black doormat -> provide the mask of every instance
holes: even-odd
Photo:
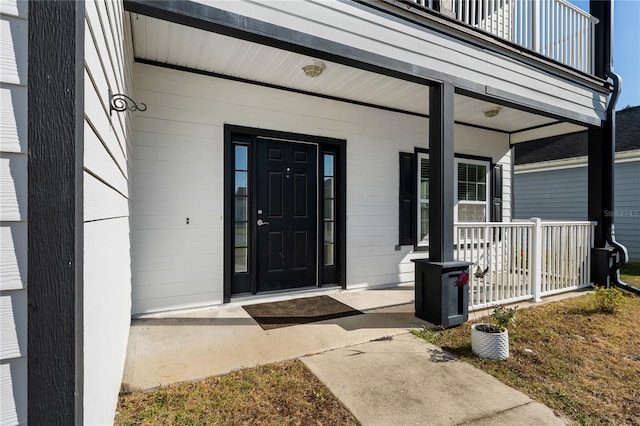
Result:
[[[328,296],[318,296],[243,306],[246,312],[265,330],[314,322],[362,314],[362,312],[340,302]]]

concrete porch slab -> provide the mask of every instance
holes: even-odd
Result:
[[[265,331],[237,304],[185,312],[175,312],[151,315],[132,322],[123,381],[123,390],[148,390],[172,383],[201,379],[241,368],[300,358],[354,414],[365,425],[384,425],[417,424],[444,425],[464,424],[479,425],[508,424],[537,425],[560,425],[565,423],[549,409],[483,372],[410,334],[408,330],[429,324],[414,316],[414,290],[411,285],[391,288],[334,292],[330,296],[365,313],[360,315]],[[580,293],[570,293],[550,298],[552,300],[574,296]],[[470,314],[470,319],[478,318],[486,312]],[[524,302],[521,307],[533,304]]]

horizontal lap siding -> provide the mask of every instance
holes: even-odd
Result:
[[[247,2],[216,2],[213,6],[259,20],[388,57],[460,78],[506,92],[512,95],[521,96],[593,118],[604,119],[606,97],[562,79],[553,77],[524,63],[470,44],[392,17],[356,3],[335,1],[311,2],[273,2],[251,1]]]
[[[573,168],[530,173],[514,173],[515,191],[515,217],[521,219],[535,217],[550,220],[587,220],[587,167]]]
[[[0,425],[27,424],[27,235],[27,83],[28,19],[27,2],[2,1],[0,7],[0,207]]]
[[[640,262],[640,158],[635,161],[620,163],[616,163],[615,168],[615,209],[616,215],[614,219],[616,234],[616,239],[627,248],[630,258]]]
[[[551,220],[586,220],[588,203],[587,165],[564,169],[518,173],[514,174],[515,188],[515,217],[520,218],[538,217]],[[638,183],[640,179],[640,160],[629,162],[617,162],[615,166],[615,211],[614,221],[617,241],[626,246],[631,258],[640,261],[640,187]]]
[[[84,360],[84,420],[86,424],[112,424],[125,359],[131,311],[130,221],[131,187],[131,112],[109,112],[109,92],[131,95],[132,54],[129,35],[130,25],[126,22],[121,3],[110,1],[89,1],[85,8],[85,56],[84,79],[85,113],[84,138]]]
[[[428,123],[427,119],[231,81],[140,64],[135,64],[135,97],[148,105],[148,111],[138,114],[135,121],[134,145],[132,269],[133,277],[133,312],[137,313],[223,303],[223,131],[224,123],[345,139],[347,144],[347,287],[351,288],[413,281],[413,265],[409,259],[426,253],[413,254],[409,246],[395,251],[398,238],[398,152],[414,152],[414,146],[427,148]],[[481,155],[510,164],[508,137],[499,133],[456,126],[456,152],[472,155]]]

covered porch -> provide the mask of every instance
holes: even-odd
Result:
[[[454,260],[453,222],[467,217],[480,222],[511,220],[511,144],[546,136],[578,131],[601,122],[607,90],[590,77],[558,79],[540,68],[502,54],[507,47],[499,45],[493,53],[404,22],[381,20],[366,7],[335,4],[323,12],[346,20],[366,33],[384,31],[395,35],[396,42],[362,50],[336,40],[326,45],[319,38],[331,36],[320,26],[311,31],[316,34],[302,41],[293,29],[303,22],[300,9],[279,8],[271,24],[248,20],[242,31],[234,25],[234,10],[224,11],[192,3],[201,19],[188,18],[194,11],[181,10],[182,4],[155,8],[144,2],[125,2],[132,33],[132,48],[136,63],[132,69],[135,98],[148,106],[147,111],[135,113],[134,128],[132,263],[133,315],[218,304],[260,291],[260,235],[272,221],[264,218],[250,192],[237,193],[237,176],[252,176],[251,166],[231,166],[245,146],[250,165],[261,140],[295,141],[319,146],[319,162],[336,160],[336,170],[317,178],[335,183],[336,195],[319,188],[315,266],[319,271],[311,286],[336,286],[345,290],[413,282],[413,259]],[[469,185],[482,189],[466,204],[480,203],[465,216],[460,206],[457,166],[462,163],[481,167],[486,176]],[[417,164],[428,156],[429,197],[426,203],[417,190],[424,171]],[[447,51],[466,59],[458,65],[428,46],[447,45]],[[412,52],[406,52],[402,38],[420,37]],[[409,157],[409,185],[404,187],[403,163]],[[440,62],[436,68],[419,58],[422,54]],[[574,72],[557,64],[545,63],[569,75]],[[238,143],[238,132],[256,138]],[[424,206],[430,211],[428,219],[422,217]],[[490,62],[499,73],[486,70]],[[425,231],[428,235],[428,248],[423,244]],[[413,17],[427,23],[431,17]]]

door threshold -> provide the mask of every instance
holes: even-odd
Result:
[[[271,302],[323,295],[337,294],[342,292],[342,287],[338,285],[324,285],[321,287],[302,287],[295,289],[278,290],[263,292],[256,294],[244,294],[232,296],[230,302],[225,304],[224,306],[240,306],[261,303]]]

